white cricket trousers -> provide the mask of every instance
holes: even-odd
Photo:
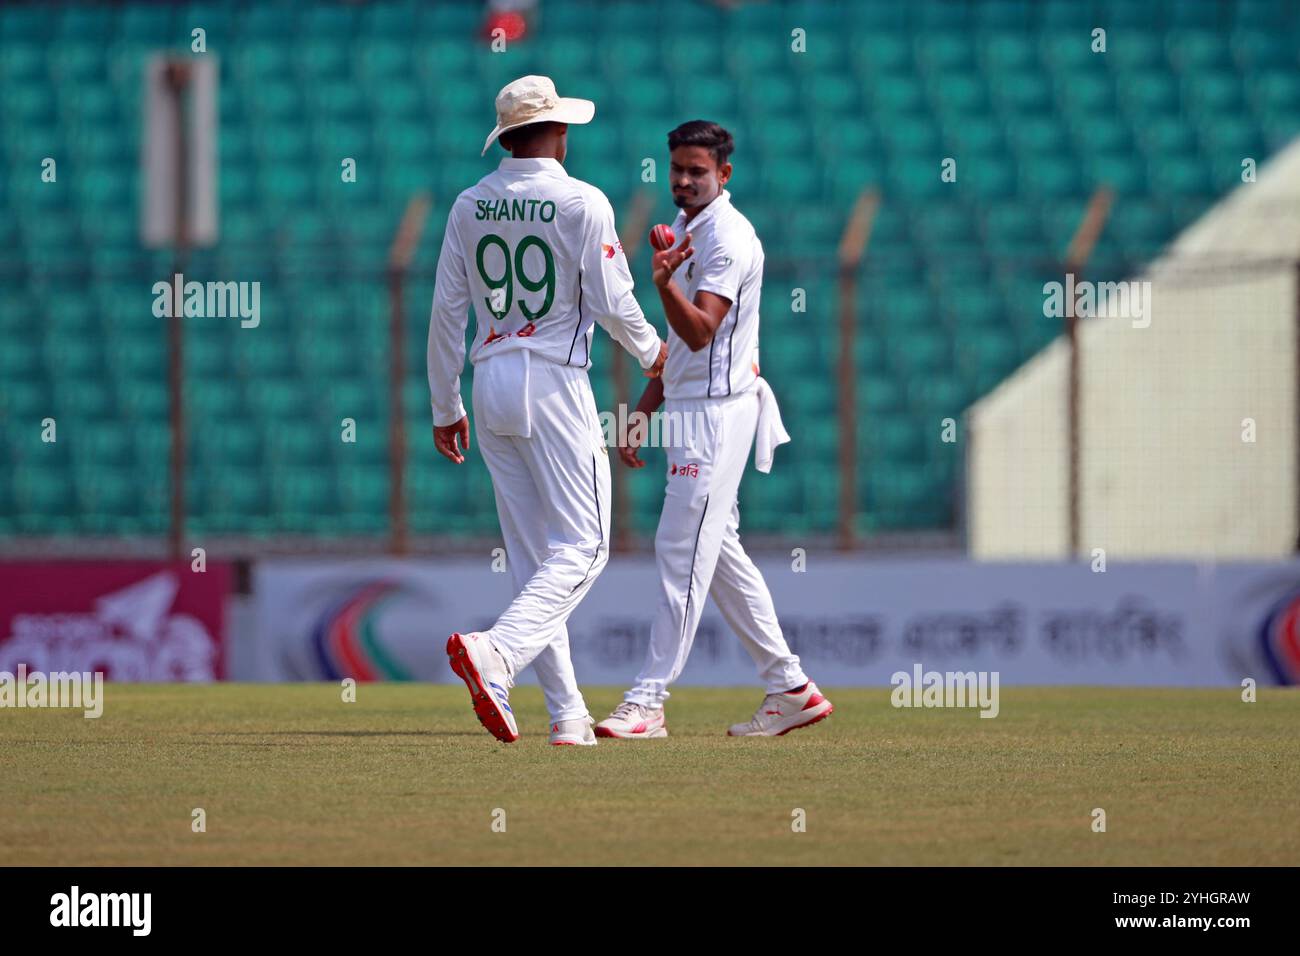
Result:
[[[586,369],[559,365],[520,348],[476,363],[472,395],[477,443],[492,478],[498,515],[516,596],[488,633],[509,662],[515,675],[534,664],[552,722],[589,716],[573,671],[566,621],[607,563],[610,521],[610,466]]]
[[[797,656],[792,654],[779,627],[771,595],[762,576],[741,545],[739,537],[738,489],[755,437],[759,407],[757,388],[726,398],[666,401],[664,411],[668,420],[681,423],[686,447],[668,449],[667,490],[654,544],[661,588],[645,663],[624,700],[657,707],[669,696],[667,687],[681,675],[691,649],[706,597],[711,596],[720,612],[754,660],[769,695],[796,688],[807,682]],[[695,422],[693,437],[686,422]]]

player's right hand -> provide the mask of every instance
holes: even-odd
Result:
[[[648,378],[657,378],[661,376],[665,365],[668,354],[668,347],[666,342],[662,341],[658,357],[653,365],[646,369],[643,374]]]
[[[627,467],[634,468],[641,468],[645,466],[646,462],[638,457],[638,446],[634,444],[621,445],[618,449],[618,454],[620,458]]]
[[[652,258],[652,281],[659,288],[665,287],[671,279],[673,272],[687,259],[693,254],[692,239],[691,233],[687,232],[679,246],[655,253]]]
[[[465,459],[457,443],[467,452],[470,447],[470,434],[468,417],[464,416],[459,421],[447,426],[434,426],[433,431],[435,446],[440,453],[455,463],[463,463]]]

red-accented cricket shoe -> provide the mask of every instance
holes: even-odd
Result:
[[[565,745],[588,746],[596,745],[597,741],[592,729],[592,720],[589,716],[583,718],[552,722],[549,743],[553,745],[561,746]]]
[[[517,725],[509,703],[508,692],[514,683],[505,660],[486,632],[473,632],[463,635],[456,633],[449,638],[446,647],[452,671],[463,680],[470,692],[475,713],[482,725],[497,739],[509,743],[519,739]]]
[[[597,724],[594,733],[599,737],[625,739],[640,739],[663,738],[669,736],[666,727],[663,706],[653,708],[642,704],[625,701],[617,706],[611,715]]]
[[[829,716],[833,711],[833,704],[822,695],[815,684],[810,681],[801,688],[795,691],[768,695],[751,720],[747,723],[734,725],[728,729],[728,736],[777,736],[785,734],[792,730],[815,723]]]

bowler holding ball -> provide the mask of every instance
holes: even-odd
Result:
[[[708,595],[755,661],[766,694],[752,720],[729,727],[730,736],[777,736],[826,718],[834,708],[805,673],[783,636],[766,582],[739,540],[738,488],[752,447],[759,472],[770,471],[775,446],[788,441],[771,387],[758,375],[759,309],[764,259],[763,248],[750,222],[733,205],[725,186],[732,174],[733,135],[715,122],[696,120],[679,125],[669,135],[671,195],[680,212],[672,227],[660,224],[651,229],[652,274],[668,323],[668,354],[662,377],[650,380],[636,409],[648,416],[664,404],[666,413],[698,423],[684,447],[667,447],[666,493],[654,545],[661,588],[644,663],[624,701],[594,729],[598,737],[650,739],[668,736],[663,705],[686,663]],[[631,442],[618,450],[628,467],[645,466]],[[690,260],[679,283],[675,275]]]

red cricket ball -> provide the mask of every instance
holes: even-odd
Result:
[[[663,251],[672,247],[676,241],[674,232],[668,225],[662,224],[657,224],[650,229],[649,240],[652,247],[659,251]]]

